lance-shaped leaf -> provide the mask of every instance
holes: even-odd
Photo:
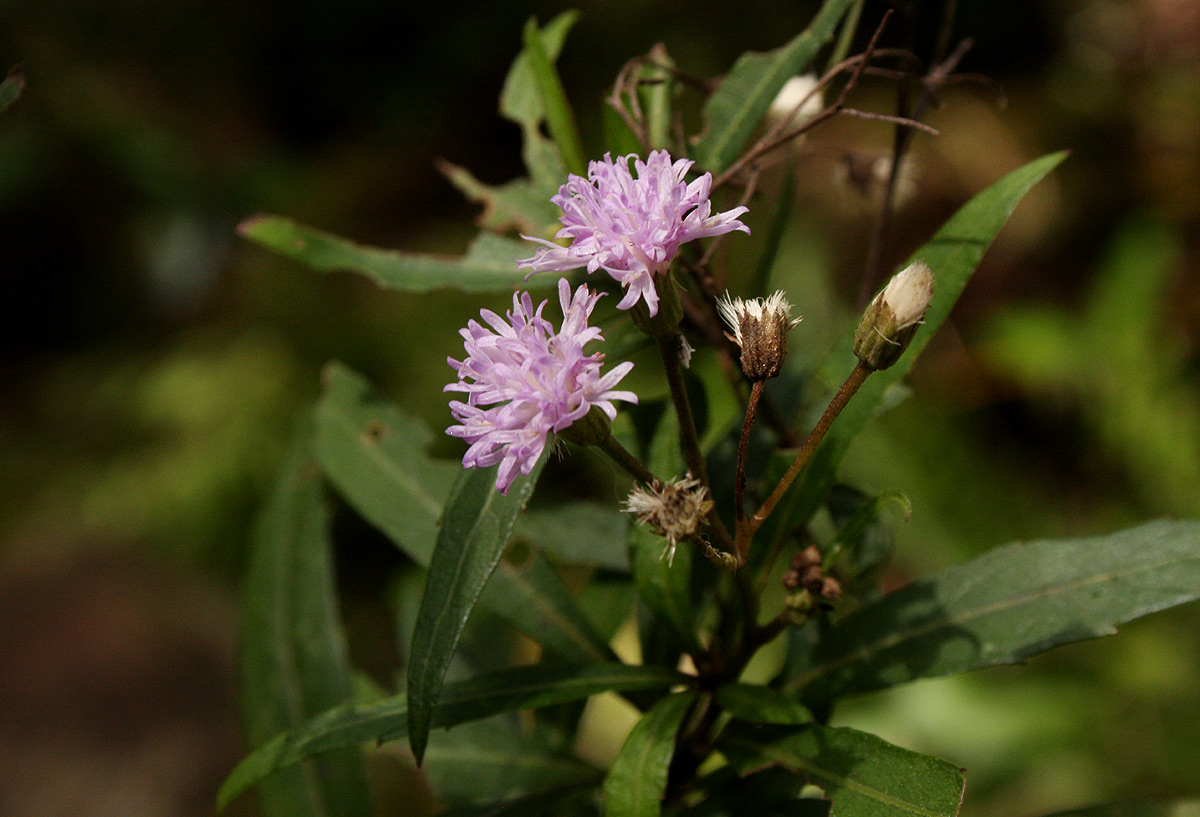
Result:
[[[838,24],[853,0],[827,0],[806,30],[780,48],[768,53],[747,53],[740,58],[704,106],[707,128],[695,151],[695,158],[700,167],[715,174],[724,170],[735,160],[759,124],[787,80],[809,67],[820,48],[832,38]]]
[[[889,391],[909,373],[918,355],[947,317],[991,243],[1028,190],[1068,156],[1063,151],[1036,160],[1007,175],[966,203],[911,259],[925,262],[935,275],[933,299],[922,324],[904,355],[890,368],[871,375],[842,412],[763,530],[769,540],[806,522],[819,507],[834,482],[838,466],[855,437],[886,404]],[[835,390],[854,368],[856,360],[851,350],[852,329],[821,367],[817,378]]]
[[[832,802],[830,817],[957,817],[966,785],[962,770],[953,764],[897,747],[873,735],[846,728],[833,728],[813,724],[799,727],[748,727],[739,725],[728,730],[721,736],[718,746],[741,773],[747,774],[776,763],[804,776],[811,782],[821,787]]]
[[[782,724],[797,725],[812,722],[813,718],[811,712],[792,697],[774,688],[750,684],[735,683],[721,685],[716,692],[716,702],[733,717],[749,723],[764,724]]]
[[[423,568],[430,566],[442,512],[454,481],[464,471],[459,463],[432,459],[425,452],[433,436],[419,419],[407,415],[375,393],[363,378],[339,364],[329,364],[324,374],[325,392],[317,405],[317,454],[322,467],[338,491],[366,519]],[[485,588],[481,603],[559,656],[574,661],[606,661],[614,657],[603,639],[596,634],[557,574],[540,555],[519,566],[502,563]]]
[[[257,215],[242,222],[237,228],[240,235],[280,254],[304,264],[318,272],[350,271],[366,276],[384,289],[414,293],[423,293],[441,289],[453,289],[466,292],[506,292],[524,284],[524,273],[517,269],[517,261],[530,254],[526,243],[485,232],[478,234],[463,257],[410,253],[365,246],[281,216]]]
[[[614,760],[604,783],[605,817],[658,817],[661,813],[661,802],[665,794],[670,763],[674,753],[676,735],[695,698],[694,693],[684,692],[662,698],[635,724]]]
[[[443,800],[457,804],[479,804],[524,796],[551,789],[562,789],[600,783],[604,776],[599,769],[565,752],[552,750],[536,739],[523,736],[516,722],[509,722],[509,715],[461,725],[450,730],[432,733],[425,757],[427,773],[434,787]]]
[[[578,501],[565,503],[542,509],[532,509],[519,517],[514,528],[514,536],[529,542],[549,554],[556,560],[571,564],[601,567],[616,571],[628,572],[630,567],[628,551],[624,544],[628,523],[627,517],[614,506],[591,501]]]
[[[517,515],[524,507],[532,493],[548,454],[547,448],[529,475],[516,476],[505,495],[495,488],[495,468],[464,469],[448,500],[430,565],[426,586],[414,633],[407,672],[408,686],[410,745],[419,764],[422,760],[434,709],[450,661],[468,617],[499,561]]]
[[[547,201],[565,180],[567,171],[561,152],[555,142],[542,135],[541,126],[547,117],[537,79],[533,72],[527,52],[523,50],[515,60],[506,78],[500,99],[499,111],[501,115],[519,125],[523,135],[523,156],[534,190],[541,193]],[[578,11],[567,11],[558,15],[540,30],[541,45],[551,63],[560,55],[567,34],[578,18]]]
[[[524,49],[523,53],[535,81],[540,97],[548,131],[560,150],[564,162],[568,170],[579,175],[585,175],[587,171],[586,159],[575,118],[549,52],[542,38],[542,34],[535,19],[531,18],[527,22],[523,32]]]
[[[544,707],[584,699],[599,693],[661,689],[690,681],[688,677],[668,668],[601,664],[582,665],[560,664],[542,664],[490,673],[470,680],[446,685],[433,711],[432,724],[439,727],[480,720],[502,712]],[[224,782],[217,798],[221,809],[242,791],[271,774],[319,754],[374,741],[381,742],[404,738],[408,733],[407,700],[404,694],[368,704],[351,704],[331,709],[290,731],[277,734],[245,758]]]
[[[846,693],[876,689],[921,678],[947,675],[981,667],[1015,662],[1058,645],[1114,633],[1117,625],[1149,613],[1200,598],[1200,521],[1158,521],[1105,536],[1011,544],[907,586],[839,621],[816,648],[811,665],[786,686],[802,690],[804,698],[821,702]]]
[[[311,423],[305,422],[254,532],[242,596],[244,604],[239,653],[241,676],[240,696],[248,741],[253,747],[351,697],[351,683],[338,610],[330,546],[330,516],[317,469],[310,453]],[[351,748],[290,771],[261,789],[262,811],[271,817],[317,815],[349,817],[368,814],[364,769],[359,751]]]

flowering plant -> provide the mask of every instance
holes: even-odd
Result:
[[[840,460],[868,421],[891,405],[914,360],[948,315],[989,245],[1023,195],[1065,157],[1056,153],[1018,168],[969,200],[893,277],[867,272],[878,294],[859,316],[834,318],[845,340],[820,363],[786,351],[806,342],[786,292],[740,299],[728,293],[761,284],[725,263],[758,206],[786,214],[791,200],[765,203],[774,159],[834,116],[853,115],[909,134],[933,131],[915,118],[852,109],[848,95],[876,55],[878,31],[862,55],[846,56],[856,22],[851,0],[827,0],[806,30],[773,53],[745,56],[703,100],[704,132],[672,138],[678,74],[661,47],[621,71],[610,100],[622,125],[590,164],[553,65],[573,16],[528,26],[500,108],[524,130],[529,177],[494,189],[457,170],[450,175],[467,193],[515,216],[481,235],[462,258],[426,257],[364,248],[285,219],[259,216],[241,228],[248,238],[322,269],[349,267],[394,290],[516,291],[506,317],[485,309],[461,331],[465,357],[454,359],[449,435],[467,444],[450,460],[432,455],[425,425],[374,393],[364,379],[335,363],[263,515],[248,568],[243,676],[250,753],[226,780],[220,803],[257,784],[267,810],[368,812],[362,745],[405,740],[407,764],[422,768],[450,814],[604,814],[613,817],[732,814],[957,815],[966,781],[960,766],[835,723],[836,704],[854,694],[1025,658],[1068,641],[1110,633],[1118,623],[1200,597],[1200,523],[1159,521],[1100,537],[1012,544],[883,595],[877,568],[889,553],[888,506],[913,510],[897,492],[876,495],[839,483]],[[330,518],[321,490],[326,482],[405,555],[394,591],[404,675],[396,690],[351,683],[330,564]],[[621,716],[580,704],[602,692],[620,695],[627,714],[611,752],[588,751]],[[844,25],[822,77],[786,88],[783,115],[771,110],[789,77],[807,70]],[[557,273],[561,325],[525,290],[550,280],[524,272]],[[943,55],[921,82],[930,95],[952,73],[957,57]],[[754,230],[772,243],[762,257],[776,258],[781,230]],[[601,305],[603,290],[614,290],[616,312]],[[607,271],[573,286],[571,276]],[[898,168],[907,135],[889,162]]]

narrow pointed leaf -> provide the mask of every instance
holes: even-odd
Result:
[[[422,293],[442,289],[453,289],[465,292],[505,292],[524,284],[525,274],[517,269],[517,261],[531,254],[525,242],[484,232],[480,233],[462,257],[400,252],[366,246],[281,216],[257,215],[242,222],[237,229],[242,236],[284,256],[303,263],[318,272],[350,271],[366,276],[384,289],[414,293]]]
[[[628,551],[624,544],[628,523],[627,516],[613,506],[591,501],[576,501],[541,509],[532,509],[519,517],[514,528],[514,536],[529,542],[559,561],[569,564],[603,567],[615,571],[628,572],[630,567]]]
[[[565,752],[551,750],[537,740],[524,737],[514,723],[505,723],[505,716],[461,725],[452,730],[433,732],[425,755],[427,775],[442,799],[455,804],[477,804],[529,795],[540,791],[600,783],[604,776],[600,770]]]
[[[587,162],[575,118],[550,55],[542,39],[542,34],[535,19],[531,18],[524,28],[524,54],[537,85],[543,107],[547,129],[560,150],[564,163],[569,171],[578,175],[587,175]]]
[[[784,724],[797,725],[812,722],[813,718],[808,709],[793,698],[773,688],[749,684],[736,683],[723,685],[716,690],[716,702],[733,717],[749,723],[764,724]]]
[[[374,392],[363,378],[340,364],[330,364],[324,373],[325,391],[318,404],[316,449],[319,462],[334,486],[359,513],[423,568],[430,566],[445,502],[457,477],[464,471],[459,463],[431,459],[426,452],[433,436],[420,420],[406,414]],[[502,563],[484,590],[481,603],[556,654],[571,661],[598,661],[613,660],[606,642],[594,632],[561,579],[540,555],[521,567]]]
[[[920,328],[904,355],[890,368],[871,375],[838,418],[765,527],[764,538],[773,538],[807,521],[817,509],[834,482],[838,466],[856,436],[886,404],[890,390],[908,374],[923,348],[945,321],[990,244],[1027,191],[1068,156],[1064,151],[1038,159],[1009,174],[970,200],[912,257],[929,265],[935,276],[933,299]],[[856,360],[851,350],[853,327],[819,370],[818,376],[833,392],[853,370]]]
[[[686,676],[668,668],[602,664],[541,664],[493,673],[462,682],[445,685],[433,712],[432,725],[439,727],[480,720],[502,712],[543,707],[585,699],[599,693],[662,689],[691,680]],[[401,739],[408,734],[407,702],[404,694],[367,704],[351,704],[328,710],[297,728],[275,735],[244,759],[223,783],[217,800],[221,809],[242,791],[271,774],[319,754],[374,741],[379,742]]]
[[[827,0],[806,30],[780,48],[767,53],[746,53],[739,59],[703,107],[708,126],[695,151],[695,158],[700,167],[715,174],[724,170],[736,159],[759,125],[773,101],[789,78],[806,70],[812,63],[819,49],[832,38],[838,24],[853,0]]]
[[[548,454],[546,450],[530,474],[517,476],[505,495],[495,488],[496,469],[465,469],[451,492],[433,554],[409,657],[408,685],[410,744],[419,764],[422,758],[435,706],[452,656],[468,617],[499,561],[517,515],[529,500]]]
[[[241,702],[248,741],[253,747],[325,710],[349,700],[352,688],[338,611],[330,545],[330,514],[322,492],[321,478],[310,453],[311,425],[307,421],[282,469],[278,483],[255,529],[242,595],[244,606],[239,655],[241,674]],[[313,815],[355,817],[368,814],[365,775],[358,749],[350,748],[288,771],[287,775],[271,781],[260,792],[263,812],[270,817]]]
[[[663,697],[635,724],[614,761],[604,782],[605,817],[658,817],[661,813],[661,802],[665,794],[670,763],[674,753],[676,735],[684,718],[695,699],[694,693],[686,692]]]
[[[809,668],[787,684],[790,689],[802,689],[805,699],[825,700],[851,692],[871,690],[926,677],[942,676],[991,665],[1013,663],[1058,645],[1114,633],[1116,625],[1153,612],[1200,598],[1200,521],[1158,521],[1105,536],[1011,544],[907,586],[843,619],[822,639]]]
[[[897,747],[873,735],[846,728],[833,728],[812,724],[799,727],[735,727],[723,734],[718,745],[740,772],[747,774],[775,763],[803,775],[811,782],[821,787],[832,802],[830,817],[957,817],[966,785],[962,770],[953,764]]]
[[[536,128],[545,121],[546,113],[537,79],[527,51],[522,51],[514,61],[506,78],[500,97],[499,111],[501,115],[524,128]],[[567,34],[580,17],[578,11],[570,10],[559,14],[540,29],[540,41],[543,51],[550,61],[556,60],[561,53]]]

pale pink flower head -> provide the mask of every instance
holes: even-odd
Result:
[[[446,434],[463,439],[470,445],[463,458],[463,467],[488,467],[499,463],[495,487],[505,494],[518,473],[529,474],[545,448],[549,434],[562,431],[588,414],[592,407],[598,407],[610,420],[616,417],[615,399],[637,403],[637,396],[629,391],[618,391],[613,388],[634,366],[626,361],[601,376],[603,353],[584,354],[583,346],[602,339],[600,329],[588,326],[588,318],[602,293],[592,293],[583,284],[572,294],[566,279],[559,280],[559,296],[564,318],[559,332],[541,313],[549,301],[542,301],[535,310],[529,293],[516,293],[506,319],[489,310],[480,311],[490,330],[472,319],[461,332],[467,356],[462,363],[450,358],[447,363],[458,372],[458,380],[443,389],[467,393],[466,402],[452,400],[449,407],[459,424],[446,428]]]
[[[628,309],[644,298],[650,316],[657,315],[659,298],[654,279],[666,275],[671,261],[682,244],[695,239],[740,230],[750,232],[737,218],[748,209],[740,206],[712,216],[709,198],[712,176],[707,172],[690,183],[684,179],[693,162],[684,158],[673,162],[666,150],[652,151],[645,162],[633,155],[590,162],[587,179],[572,174],[551,201],[562,209],[562,225],[556,237],[572,239],[567,248],[543,239],[525,236],[544,245],[532,258],[522,260],[518,266],[537,272],[553,271],[564,272],[585,266],[589,274],[603,267],[626,291],[617,308]],[[632,158],[634,171],[628,166]]]

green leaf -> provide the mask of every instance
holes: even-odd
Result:
[[[480,720],[502,712],[544,707],[587,698],[606,691],[626,692],[659,689],[690,681],[688,677],[668,668],[605,664],[575,665],[554,663],[515,668],[444,686],[433,712],[432,724],[437,727]],[[400,739],[408,734],[407,702],[404,694],[368,704],[355,703],[331,709],[288,732],[277,734],[245,758],[224,782],[217,798],[221,809],[240,792],[273,773],[321,753],[374,741],[382,742]]]
[[[653,613],[667,624],[686,649],[698,648],[694,631],[697,620],[691,599],[692,545],[687,542],[680,543],[670,559],[664,556],[667,541],[647,526],[635,523],[629,526],[629,544],[632,555],[634,574],[640,598]],[[679,424],[675,412],[668,406],[663,413],[651,442],[646,466],[661,479],[670,479],[683,475],[686,468],[682,458],[679,436]]]
[[[462,257],[408,253],[365,246],[281,216],[257,215],[242,222],[237,228],[240,235],[282,255],[305,264],[317,272],[351,271],[366,276],[384,289],[414,293],[423,293],[441,289],[453,289],[465,292],[506,292],[524,284],[524,273],[517,269],[517,260],[531,255],[527,243],[484,232],[479,234]]]
[[[488,185],[480,181],[468,170],[448,162],[440,162],[439,167],[446,176],[467,198],[484,206],[484,210],[479,219],[479,226],[492,232],[501,233],[514,229],[523,234],[539,236],[556,231],[560,211],[541,187],[535,185],[528,179],[517,179],[498,186]],[[526,245],[526,255],[531,254],[531,245]]]
[[[743,721],[760,724],[779,724],[796,725],[808,723],[813,720],[811,712],[796,700],[773,688],[749,684],[735,683],[722,685],[717,689],[716,696],[717,703],[732,716]]]
[[[552,60],[544,43],[535,18],[529,18],[524,29],[524,54],[535,81],[543,107],[547,129],[557,145],[567,168],[571,172],[582,176],[586,175],[587,169],[585,154],[573,113]]]
[[[317,456],[324,471],[340,493],[366,519],[422,567],[430,567],[443,509],[456,478],[464,472],[460,464],[432,459],[425,452],[433,436],[419,419],[409,416],[376,394],[362,377],[339,364],[329,364],[324,374],[325,391],[317,406]],[[539,555],[522,566],[503,562],[483,591],[482,604],[558,655],[572,661],[612,660],[612,654],[604,640],[596,635],[557,574]]]
[[[504,718],[494,718],[483,721],[460,725],[448,731],[432,734],[426,754],[427,774],[442,799],[457,804],[476,804],[522,796],[549,789],[598,784],[604,776],[598,769],[566,753],[552,751],[525,737],[510,723],[503,723]]]
[[[755,131],[773,101],[789,78],[806,70],[812,63],[819,49],[831,39],[839,22],[851,4],[852,0],[827,0],[806,30],[779,49],[766,53],[747,53],[740,57],[715,92],[709,98],[703,107],[708,129],[695,149],[695,159],[700,167],[716,175],[731,165]]]
[[[24,71],[22,66],[16,66],[10,70],[5,80],[0,85],[0,113],[2,113],[18,99],[24,91],[25,83]]]
[[[514,538],[526,541],[565,563],[570,564],[600,567],[627,573],[630,568],[629,555],[624,543],[628,526],[628,519],[613,506],[591,501],[566,502],[549,508],[531,510],[519,517],[514,527]]]
[[[528,52],[523,50],[514,61],[507,76],[500,97],[499,114],[525,129],[537,129],[545,119],[546,113],[537,79]],[[570,10],[559,14],[542,28],[540,34],[541,47],[549,60],[556,60],[560,54],[567,34],[580,17],[578,11]]]
[[[665,794],[670,763],[674,752],[676,735],[696,696],[691,691],[663,697],[639,719],[627,737],[614,761],[604,782],[605,817],[657,817],[661,812],[661,802]]]
[[[419,419],[409,416],[374,392],[364,378],[338,363],[329,363],[322,375],[324,390],[316,409],[316,453],[323,470],[353,507],[421,566],[429,566],[442,512],[453,484],[464,469],[457,463],[432,459],[426,452],[433,435]]]
[[[908,373],[922,350],[947,317],[990,244],[1028,190],[1068,156],[1066,152],[1058,152],[1036,160],[1011,173],[971,199],[912,257],[928,264],[936,276],[933,299],[922,324],[906,352],[893,367],[871,375],[840,415],[765,527],[764,538],[773,539],[806,522],[820,505],[836,478],[836,470],[855,437],[886,404],[890,392]],[[851,350],[852,328],[818,372],[818,378],[832,390],[837,388],[857,363]]]
[[[256,747],[282,730],[294,727],[320,712],[351,699],[352,687],[339,615],[330,547],[330,514],[323,494],[320,476],[309,451],[311,424],[306,417],[274,490],[254,530],[242,594],[244,607],[239,650],[241,682],[240,699],[249,744]],[[356,749],[348,749],[293,770],[261,788],[261,801],[265,815],[336,815],[340,817],[369,814],[362,757]]]
[[[832,802],[830,817],[957,817],[963,797],[965,782],[961,769],[945,761],[899,748],[873,735],[846,728],[833,728],[813,724],[799,727],[734,727],[724,733],[717,744],[741,773],[752,772],[771,764],[778,764],[804,775],[813,783],[821,787]]]
[[[786,685],[790,690],[802,689],[805,700],[827,700],[844,694],[881,688],[921,678],[941,676],[992,665],[1013,663],[1058,645],[1114,633],[1116,625],[1150,613],[1200,598],[1200,521],[1158,521],[1105,536],[1011,544],[907,586],[841,620],[824,636],[809,668]]]
[[[464,469],[448,500],[432,558],[409,657],[408,686],[410,745],[419,764],[422,759],[434,708],[450,661],[468,617],[499,561],[517,515],[528,502],[549,453],[547,448],[529,474],[518,475],[512,482],[507,493],[501,493],[495,486],[496,468]]]

